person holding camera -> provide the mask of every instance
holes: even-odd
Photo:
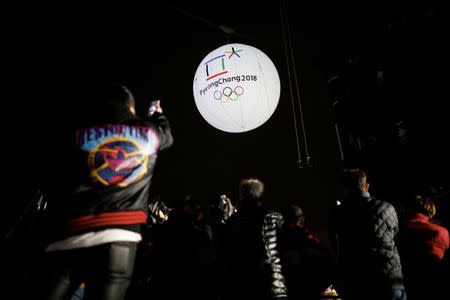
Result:
[[[149,188],[157,158],[159,152],[171,146],[173,142],[170,126],[158,101],[152,107],[153,112],[144,120],[136,116],[135,101],[131,92],[123,84],[102,86],[87,94],[90,99],[89,105],[92,112],[92,119],[81,128],[77,128],[71,138],[70,150],[60,150],[63,161],[57,163],[64,166],[53,183],[48,194],[49,202],[48,206],[50,238],[44,254],[43,268],[38,285],[39,299],[68,299],[81,283],[85,283],[84,299],[124,300],[133,272],[137,245],[141,238],[141,226],[147,222]]]

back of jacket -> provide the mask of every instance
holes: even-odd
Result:
[[[282,226],[282,216],[274,212],[267,212],[261,207],[254,206],[242,208],[230,218],[225,226],[225,234],[223,243],[225,255],[225,259],[229,273],[230,284],[232,288],[231,299],[240,299],[249,296],[261,299],[268,299],[283,298],[287,296],[287,292],[281,267],[278,241],[279,231]]]
[[[145,223],[147,219],[147,206],[149,187],[156,161],[158,152],[170,146],[173,142],[169,124],[166,118],[158,113],[148,120],[142,120],[131,114],[126,114],[119,120],[109,123],[105,123],[77,130],[71,138],[71,148],[66,162],[60,162],[66,173],[57,179],[59,186],[55,187],[50,204],[50,211],[62,226],[58,230],[59,238],[97,229],[116,227],[138,231],[134,225]]]
[[[379,291],[383,285],[388,290],[397,285],[401,285],[403,280],[402,276],[400,258],[395,243],[394,239],[398,229],[398,222],[396,213],[394,207],[389,203],[377,200],[368,196],[357,196],[345,200],[337,209],[336,222],[336,227],[338,242],[338,256],[341,273],[344,277],[344,281],[357,288],[359,284],[361,288],[378,287]]]

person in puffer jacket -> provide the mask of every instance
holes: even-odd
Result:
[[[391,204],[376,199],[368,193],[369,186],[366,174],[358,168],[344,171],[342,180],[343,196],[342,203],[336,207],[334,218],[334,229],[336,233],[337,251],[339,274],[339,290],[342,294],[343,299],[350,300],[356,299],[377,300],[406,299],[406,293],[404,288],[401,262],[394,239],[398,230],[398,221],[396,211]]]
[[[279,232],[282,227],[283,221],[281,214],[265,210],[262,204],[262,198],[264,190],[264,184],[259,179],[243,179],[240,184],[239,190],[240,200],[237,206],[237,212],[228,219],[223,234],[222,248],[226,272],[225,280],[226,292],[223,299],[287,299],[287,291],[283,274],[278,246]]]

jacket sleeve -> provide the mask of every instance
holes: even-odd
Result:
[[[287,298],[287,289],[285,284],[285,280],[282,271],[282,269],[278,247],[278,233],[281,228],[283,224],[283,219],[281,215],[277,213],[270,213],[265,216],[263,224],[263,237],[265,248],[266,253],[265,254],[266,258],[265,267],[268,269],[271,282],[271,286],[270,290],[272,298],[277,299],[283,299]]]
[[[382,222],[378,228],[378,232],[377,232],[382,244],[379,250],[384,254],[383,256],[385,261],[383,262],[384,270],[383,270],[391,282],[393,288],[402,287],[403,285],[403,279],[400,258],[395,242],[395,235],[397,234],[399,225],[397,215],[395,209],[391,204],[384,202],[380,213],[382,216]]]
[[[170,147],[173,143],[173,137],[171,131],[170,125],[168,119],[162,114],[156,113],[155,112],[149,120],[149,121],[155,125],[159,136],[160,142],[159,150],[163,150]]]

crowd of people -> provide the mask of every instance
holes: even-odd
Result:
[[[369,194],[369,185],[366,174],[358,169],[343,170],[342,179],[342,197],[331,213],[330,228],[331,248],[309,230],[300,204],[292,204],[278,212],[271,211],[264,208],[263,193],[264,185],[260,180],[253,178],[242,180],[239,187],[240,198],[235,201],[223,196],[213,200],[209,208],[202,208],[198,200],[189,195],[180,207],[169,210],[164,203],[158,202],[159,210],[154,211],[154,215],[165,216],[164,211],[169,211],[169,217],[147,225],[145,238],[152,246],[141,257],[135,281],[131,288],[134,299],[143,299],[149,295],[157,299],[177,299],[188,296],[203,299],[427,299],[442,299],[445,295],[444,282],[448,275],[449,259],[445,254],[449,247],[449,235],[447,229],[431,221],[436,212],[436,207],[431,199],[420,196],[411,199],[401,211],[389,203],[377,199]],[[323,293],[328,290],[334,293]]]
[[[242,179],[238,188],[240,197],[234,200],[222,194],[205,208],[195,195],[187,194],[170,208],[159,198],[149,203],[150,184],[158,153],[171,146],[173,141],[169,124],[158,102],[145,121],[137,117],[133,95],[126,87],[119,85],[101,91],[102,114],[87,126],[75,129],[71,155],[69,184],[52,187],[48,192],[48,235],[41,266],[37,268],[30,281],[32,292],[40,299],[70,299],[82,287],[84,299],[274,299],[375,299],[442,299],[446,297],[443,283],[450,269],[448,262],[449,234],[447,229],[433,222],[437,206],[424,194],[411,199],[402,215],[391,203],[377,199],[369,193],[369,183],[366,173],[358,169],[343,170],[341,183],[342,195],[330,215],[330,243],[324,243],[309,230],[301,203],[295,203],[278,212],[267,209],[264,204],[264,183],[255,177]]]

